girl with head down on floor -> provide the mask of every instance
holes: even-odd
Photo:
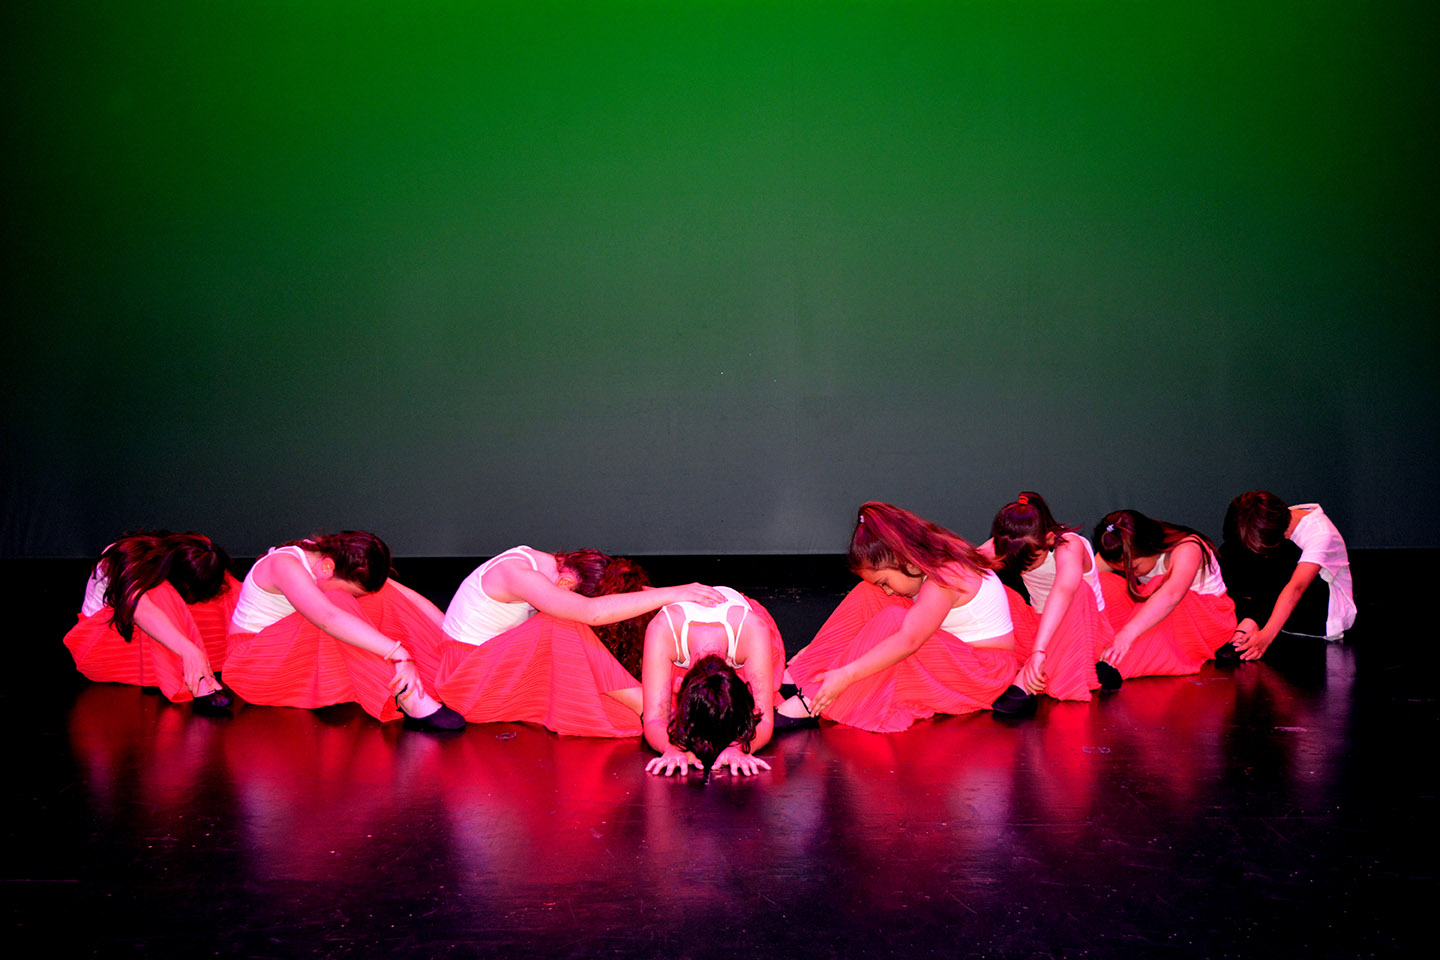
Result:
[[[1101,651],[1100,675],[1104,689],[1117,689],[1123,679],[1144,676],[1193,674],[1230,639],[1236,627],[1234,602],[1228,597],[1213,543],[1197,530],[1156,520],[1134,510],[1119,510],[1109,514],[1095,526],[1093,541],[1102,567],[1101,583],[1106,613],[1115,631],[1113,641]]]
[[[376,720],[387,721],[404,717],[407,728],[432,731],[463,729],[465,720],[430,694],[431,683],[443,640],[438,609],[424,597],[392,579],[390,549],[379,537],[365,531],[345,531],[291,542],[272,549],[255,563],[244,580],[232,619],[225,678],[235,692],[249,703],[314,708],[355,701]]]
[[[158,531],[126,535],[106,548],[89,578],[78,622],[64,638],[79,670],[91,680],[157,687],[172,702],[193,701],[193,710],[204,713],[227,713],[232,701],[215,676],[225,663],[227,625],[237,597],[236,582],[228,572],[230,557],[207,537],[198,534]]]
[[[778,628],[764,607],[730,587],[715,587],[725,600],[714,606],[685,602],[665,605],[647,626],[642,676],[644,738],[661,755],[648,761],[646,771],[656,775],[687,774],[691,766],[708,777],[712,767],[727,768],[732,775],[752,775],[769,769],[769,763],[753,754],[769,742],[776,725],[775,706],[785,663],[785,652]]]
[[[866,502],[860,509],[848,556],[849,566],[862,579],[821,628],[814,641],[792,659],[788,670],[813,711],[829,719],[876,732],[899,731],[935,714],[960,714],[988,708],[1016,677],[1015,639],[1006,592],[993,570],[999,563],[948,530],[888,503]]]

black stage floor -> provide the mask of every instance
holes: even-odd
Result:
[[[667,780],[646,776],[637,742],[561,738],[523,724],[479,725],[443,738],[380,725],[350,706],[314,711],[249,706],[232,719],[204,719],[138,689],[85,682],[59,642],[78,606],[87,564],[70,561],[0,561],[12,623],[11,674],[2,694],[13,725],[5,793],[3,880],[12,956],[333,957],[926,957],[1395,957],[1428,954],[1436,847],[1436,643],[1399,588],[1383,586],[1384,571],[1404,568],[1412,582],[1435,582],[1440,553],[1356,553],[1361,619],[1349,641],[1297,651],[1289,660],[1138,681],[1092,704],[1044,704],[1037,717],[1011,725],[984,714],[925,722],[900,735],[875,735],[835,726],[783,735],[763,752],[775,769],[755,779]],[[751,593],[772,609],[792,652],[806,642],[849,583],[835,558],[654,558],[655,580],[718,579]],[[443,603],[471,564],[458,559],[398,562],[405,580]]]

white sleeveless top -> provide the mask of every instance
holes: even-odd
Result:
[[[1222,595],[1227,592],[1217,561],[1212,556],[1208,566],[1203,561],[1188,589],[1202,595]],[[1169,551],[1159,556],[1153,569],[1148,575],[1137,577],[1138,583],[1145,584],[1156,578],[1164,577],[1169,568]],[[1198,544],[1202,550],[1202,554],[1208,556],[1209,552],[1202,544]]]
[[[472,572],[461,584],[447,609],[443,623],[444,632],[452,639],[463,643],[478,645],[523,623],[538,611],[525,601],[509,602],[496,600],[485,593],[482,581],[485,573],[498,563],[518,559],[523,560],[538,572],[538,566],[528,547],[514,547],[496,555]]]
[[[951,609],[939,628],[967,643],[977,643],[1011,633],[1013,629],[1008,600],[1003,585],[994,571],[985,571],[979,588],[976,593],[967,603]]]
[[[260,561],[256,561],[244,579],[230,624],[230,632],[256,633],[297,611],[284,594],[271,592],[259,587],[254,583],[254,572]],[[311,577],[316,578],[304,549],[297,545],[288,545],[269,549],[261,561],[276,553],[288,554],[298,559]]]
[[[1036,613],[1042,613],[1049,594],[1053,588],[1056,575],[1055,551],[1049,551],[1040,565],[1032,571],[1022,572],[1021,577],[1030,596],[1031,605]],[[1083,575],[1084,582],[1090,586],[1095,596],[1098,609],[1104,610],[1105,606],[1093,547],[1087,539],[1075,533],[1065,533],[1063,539],[1077,541],[1083,545],[1090,559],[1090,570]]]
[[[731,667],[736,666],[735,660],[739,634],[751,607],[741,594],[729,587],[717,586],[716,590],[726,597],[725,602],[712,607],[690,601],[671,603],[661,609],[670,625],[675,643],[674,666],[687,670],[691,665],[691,656],[688,644],[688,628],[692,623],[717,624],[724,627],[728,638],[726,661]],[[729,612],[734,609],[742,610],[738,623],[731,624]],[[681,626],[677,634],[674,616],[678,612],[681,616]]]
[[[104,596],[105,592],[108,587],[108,579],[102,572],[101,565],[97,564],[93,570],[86,584],[85,593],[80,612],[82,616],[93,616],[106,606]]]

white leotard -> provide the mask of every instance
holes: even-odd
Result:
[[[1202,555],[1211,561],[1207,564],[1203,560],[1188,589],[1201,595],[1222,595],[1226,593],[1226,589],[1218,562],[1203,544],[1188,538],[1186,542],[1196,542],[1202,551]],[[1143,576],[1137,577],[1137,581],[1142,584],[1163,576],[1168,572],[1170,551],[1157,556],[1157,561],[1151,572]]]
[[[474,645],[479,645],[522,624],[538,611],[525,601],[506,602],[494,599],[485,592],[483,585],[484,574],[497,564],[518,559],[527,562],[538,573],[539,567],[529,547],[519,546],[507,550],[491,558],[471,573],[461,584],[447,609],[443,623],[444,632],[452,639]]]
[[[1031,606],[1036,613],[1042,613],[1049,594],[1053,588],[1056,575],[1055,551],[1048,551],[1039,566],[1033,570],[1020,573],[1030,597]],[[1093,548],[1087,539],[1075,533],[1065,533],[1063,539],[1077,541],[1083,545],[1090,559],[1090,570],[1083,575],[1084,582],[1090,586],[1095,596],[1098,609],[1103,610],[1105,606]]]
[[[1014,632],[1005,587],[993,571],[984,571],[979,588],[971,599],[963,605],[951,608],[939,628],[967,643],[978,643]]]
[[[673,663],[679,668],[688,669],[691,665],[691,657],[688,644],[688,628],[693,623],[722,625],[727,633],[728,641],[726,661],[732,666],[736,665],[735,661],[739,634],[750,608],[743,596],[731,588],[720,586],[714,588],[727,598],[724,602],[713,607],[690,601],[677,602],[667,605],[661,609],[671,626],[676,650]],[[729,612],[734,609],[742,610],[739,623],[730,623]],[[680,628],[677,633],[674,615],[677,611],[681,615]]]
[[[297,611],[284,594],[271,592],[259,587],[254,581],[254,574],[260,560],[246,573],[230,624],[231,632],[256,633]],[[299,545],[288,545],[269,549],[262,560],[278,553],[283,553],[297,558],[311,577],[316,578],[306,552]]]
[[[80,612],[84,616],[92,616],[105,607],[104,594],[108,587],[108,579],[102,572],[101,566],[97,564],[87,581],[84,598]]]

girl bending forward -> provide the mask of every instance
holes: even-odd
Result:
[[[1105,688],[1117,688],[1122,678],[1157,675],[1192,675],[1230,639],[1236,626],[1234,605],[1226,591],[1213,544],[1206,536],[1190,528],[1154,520],[1132,509],[1110,512],[1095,528],[1094,541],[1100,561],[1108,569],[1100,576],[1107,614],[1116,632],[1113,641],[1101,653],[1101,678]]]
[[[1044,499],[1038,493],[1024,492],[998,512],[992,524],[992,538],[978,549],[1000,561],[1000,577],[1013,576],[1024,589],[1029,601],[1016,590],[1007,589],[1018,657],[1024,664],[1010,689],[993,705],[998,713],[1018,713],[1034,705],[1025,698],[1043,693],[1059,700],[1090,701],[1092,691],[1100,686],[1095,667],[1101,650],[1111,645],[1114,630],[1103,612],[1105,606],[1094,551],[1082,535],[1056,521]]]
[[[876,732],[900,731],[937,713],[961,714],[986,708],[1004,691],[1016,675],[1015,640],[1005,589],[993,571],[997,563],[948,530],[888,503],[868,502],[861,507],[848,554],[849,566],[862,580],[831,615],[812,642],[790,662],[790,674],[815,711],[826,718]]]
[[[197,713],[227,713],[232,701],[214,675],[224,667],[227,625],[238,592],[228,570],[230,557],[208,538],[198,534],[158,532],[125,536],[105,549],[89,580],[77,625],[63,638],[80,671],[91,680],[158,687],[171,702],[193,701]]]
[[[232,619],[225,679],[240,696],[251,703],[312,708],[354,701],[381,722],[405,717],[406,727],[430,731],[462,729],[465,720],[428,693],[443,643],[438,609],[422,596],[390,578],[391,554],[384,541],[367,531],[347,531],[293,542],[274,548],[255,563],[245,578]]]
[[[439,693],[471,722],[533,722],[560,734],[617,737],[640,734],[641,692],[638,680],[646,616],[669,602],[690,600],[703,604],[716,604],[725,598],[710,587],[697,584],[648,589],[648,577],[638,564],[594,550],[552,553],[522,545],[505,551],[482,564],[462,583],[444,616],[444,630],[448,638],[436,680]]]

